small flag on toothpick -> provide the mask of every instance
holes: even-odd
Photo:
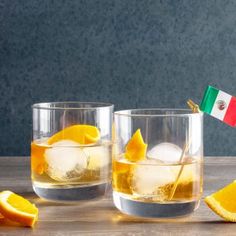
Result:
[[[210,86],[209,85],[206,89],[203,99],[200,106],[200,110],[211,115],[212,116],[222,121],[231,126],[236,126],[236,97],[234,97],[222,91]]]

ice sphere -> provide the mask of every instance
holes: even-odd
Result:
[[[53,179],[59,181],[69,181],[80,178],[82,173],[85,169],[87,166],[87,157],[86,155],[82,149],[78,147],[78,143],[75,142],[70,140],[62,140],[58,142],[57,142],[52,145],[52,148],[47,149],[45,152],[45,160],[47,164],[46,173]]]
[[[157,160],[151,159],[147,160],[139,162],[138,162],[136,167],[134,167],[132,178],[132,190],[134,194],[137,194],[143,196],[157,195],[158,189],[159,188],[170,183],[173,183],[175,180],[175,176],[174,174],[168,166],[160,165],[161,162]]]
[[[165,142],[167,143],[161,143],[155,146],[150,150],[147,153],[148,158],[150,158],[160,160],[164,162],[170,162],[175,163],[180,161],[180,158],[182,153],[182,149],[178,146],[174,144]]]
[[[106,146],[98,146],[94,147],[88,147],[83,149],[88,158],[88,166],[87,168],[91,170],[96,170],[104,167],[109,165],[110,159],[110,151],[108,147]]]

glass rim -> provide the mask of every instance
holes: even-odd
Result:
[[[193,113],[194,112],[190,109],[172,108],[142,108],[138,109],[130,109],[115,111],[114,114],[116,116],[135,117],[180,117],[199,116],[203,116],[203,112],[199,111],[201,112]],[[147,111],[154,112],[153,114],[147,114],[143,113],[146,111],[147,113]],[[163,113],[160,112],[174,112],[169,114]],[[130,114],[128,113],[133,111],[138,113]],[[155,115],[155,112],[159,112],[161,113],[157,113]]]
[[[36,109],[53,110],[94,110],[102,108],[114,108],[114,106],[112,103],[100,102],[89,102],[71,101],[63,101],[61,102],[48,102],[36,103],[31,106],[32,109]],[[85,105],[91,105],[91,107],[80,107],[76,106],[76,105],[80,105],[78,104]],[[62,105],[75,105],[74,107],[65,107]],[[51,105],[56,105],[53,107],[51,107]]]

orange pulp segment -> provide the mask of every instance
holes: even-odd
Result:
[[[126,147],[125,158],[130,161],[135,162],[143,160],[146,158],[147,145],[148,144],[144,143],[142,135],[140,129],[138,129],[133,135],[129,141]]]
[[[236,222],[236,179],[235,181],[231,183],[225,187],[216,192],[209,196],[208,196],[204,199],[206,204],[217,214],[227,221]]]
[[[80,144],[90,144],[95,143],[99,140],[100,136],[100,133],[97,127],[90,125],[84,125],[78,124],[80,125],[73,125],[66,128],[58,132],[52,136],[48,139],[48,144],[50,145],[54,143],[62,140],[65,139],[74,141]]]
[[[46,147],[40,146],[38,145],[34,142],[32,142],[31,145],[31,167],[32,171],[36,172],[37,174],[42,175],[44,171],[45,161],[44,157],[44,153],[46,149]]]

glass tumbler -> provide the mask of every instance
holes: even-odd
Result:
[[[104,103],[80,102],[55,102],[51,103],[40,103],[32,105],[33,115],[33,131],[31,147],[31,175],[34,192],[40,197],[48,200],[57,201],[75,201],[92,199],[104,195],[111,179],[112,125],[113,113],[113,105]]]
[[[169,218],[187,215],[193,212],[198,207],[202,193],[203,177],[203,117],[202,113],[194,113],[190,110],[180,109],[136,109],[119,111],[114,113],[114,119],[115,123],[114,134],[115,140],[113,148],[113,169],[112,173],[113,199],[115,206],[122,212],[131,215],[143,217]]]

